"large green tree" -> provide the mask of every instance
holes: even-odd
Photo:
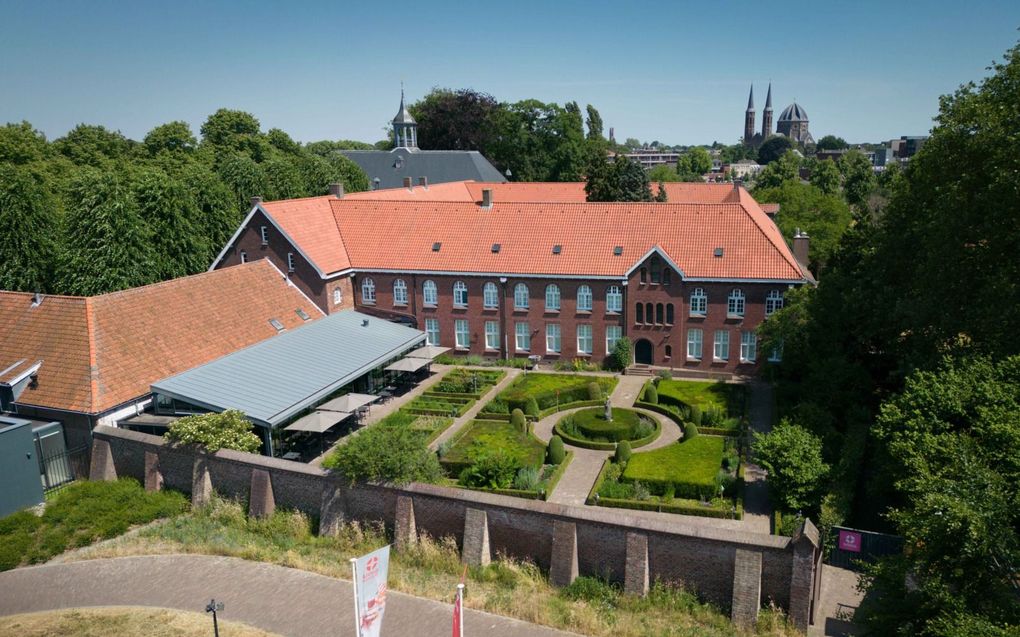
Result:
[[[58,276],[58,287],[63,294],[93,295],[146,284],[157,280],[154,272],[150,229],[139,214],[137,205],[126,179],[116,171],[102,171],[95,169],[85,169],[73,185],[71,192],[72,202],[67,211],[65,221],[65,235]]]
[[[702,147],[694,147],[679,157],[677,165],[677,172],[681,181],[699,182],[704,181],[703,175],[711,170],[712,166],[712,160],[708,151]]]
[[[786,153],[793,148],[793,144],[788,136],[778,134],[769,137],[760,145],[757,151],[757,160],[759,164],[766,165],[781,158]]]
[[[49,148],[44,134],[36,129],[26,120],[19,123],[9,123],[0,128],[0,163],[24,164],[41,160],[49,155]]]
[[[133,182],[133,197],[137,203],[139,214],[150,230],[154,273],[157,280],[165,280],[200,272],[208,268],[210,250],[207,237],[203,231],[201,213],[193,193],[183,182],[173,178],[161,170],[150,168],[140,172]]]
[[[836,163],[832,161],[817,161],[811,171],[810,183],[825,194],[830,195],[835,195],[839,194],[841,185],[841,173]]]
[[[8,164],[0,164],[0,261],[0,290],[10,290],[51,292],[55,264],[58,226],[52,198],[47,189],[27,168]]]
[[[501,108],[499,104],[491,95],[470,89],[460,89],[436,88],[420,100],[407,107],[418,123],[418,144],[424,150],[477,150],[488,156],[493,140],[494,113]]]
[[[752,446],[756,461],[768,471],[767,481],[770,491],[770,495],[777,505],[788,511],[805,511],[814,509],[818,502],[817,495],[825,490],[825,481],[830,467],[822,459],[822,441],[804,428],[792,423],[784,421],[767,434],[755,433]]]
[[[799,171],[801,159],[795,152],[789,150],[777,160],[771,163],[759,172],[755,179],[755,191],[781,187],[786,183],[799,181]]]
[[[593,157],[588,167],[586,187],[587,202],[652,202],[648,173],[638,164],[621,155],[617,155],[611,164],[605,157]]]
[[[810,236],[810,257],[813,272],[819,272],[818,268],[828,261],[852,220],[851,210],[839,194],[827,194],[813,185],[805,184],[795,179],[783,180],[778,186],[767,188],[758,187],[754,191],[755,199],[761,203],[779,203],[780,208],[775,221],[789,242],[799,228]],[[832,162],[825,161],[820,163],[831,166]],[[775,162],[769,168],[779,165],[783,162]]]
[[[80,166],[84,165],[98,167],[106,167],[110,161],[128,158],[133,152],[138,143],[129,140],[118,131],[111,131],[102,126],[79,124],[64,136],[54,141],[54,148],[60,153]]]
[[[876,180],[871,162],[858,150],[850,150],[839,159],[837,164],[842,177],[844,196],[849,204],[863,208],[866,204],[868,196],[873,192],[876,186]]]
[[[840,150],[848,147],[848,143],[843,138],[832,135],[825,135],[816,142],[816,150]]]
[[[189,125],[183,121],[175,121],[157,126],[146,134],[143,143],[150,155],[157,156],[162,152],[177,153],[189,153],[195,150],[197,141]]]

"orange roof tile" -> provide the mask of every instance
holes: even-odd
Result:
[[[616,204],[584,202],[584,183],[485,183],[468,181],[424,187],[390,189],[348,195],[340,199],[329,197],[273,202],[262,206],[324,274],[346,269],[608,276],[623,276],[639,257],[658,244],[682,269],[685,276],[694,278],[802,280],[805,276],[773,222],[745,189],[723,184],[673,182],[666,184],[668,203]],[[477,205],[483,189],[493,189],[493,208],[484,211]],[[624,258],[611,256],[616,245],[624,247]],[[564,252],[553,257],[550,246],[561,244]],[[723,258],[712,257],[716,247],[724,247]],[[498,255],[489,248],[496,242],[503,247]],[[430,249],[435,241],[444,244],[438,253]]]
[[[33,294],[0,291],[0,370],[20,360],[42,360],[37,387],[24,389],[17,403],[95,414],[104,412],[148,393],[151,383],[265,339],[278,333],[267,320],[275,317],[288,329],[305,323],[295,312],[299,307],[315,320],[323,313],[284,278],[268,260],[261,260],[161,283],[88,298],[45,295],[38,307],[32,307]]]

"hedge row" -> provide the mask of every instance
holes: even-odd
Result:
[[[666,504],[652,500],[637,500],[600,498],[597,505],[613,508],[621,508],[679,514],[722,519],[730,519],[733,515],[731,508],[723,509],[702,506],[699,502]],[[742,500],[738,499],[736,505],[735,519],[742,520],[744,511]]]
[[[667,408],[661,405],[640,401],[636,401],[634,405],[637,408],[645,409],[659,413],[668,417],[683,428],[685,424],[679,416]],[[700,434],[727,437],[737,437],[739,432],[731,429],[699,426],[698,431]]]
[[[563,438],[564,442],[577,447],[595,450],[611,451],[616,449],[617,443],[613,442],[600,442],[577,438],[566,433],[561,427],[558,421],[554,427],[556,434]],[[661,423],[656,419],[651,419],[655,427],[653,433],[643,438],[630,441],[632,449],[647,445],[656,440],[661,433]]]

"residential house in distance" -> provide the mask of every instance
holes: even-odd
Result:
[[[364,150],[341,151],[345,156],[355,162],[367,174],[371,189],[388,189],[402,186],[409,187],[413,184],[424,185],[466,180],[501,182],[507,180],[486,158],[476,151],[442,150],[421,150],[418,146],[418,125],[406,107],[402,90],[399,111],[392,121],[394,140],[394,148],[388,151]]]
[[[97,424],[111,424],[144,411],[151,403],[151,383],[267,339],[322,317],[324,313],[292,284],[270,260],[264,260],[137,288],[90,297],[76,297],[0,291],[0,411],[23,419],[61,423],[69,448],[89,444],[92,430]]]
[[[763,319],[782,306],[786,289],[812,281],[806,268],[807,236],[799,236],[792,251],[767,213],[740,184],[666,183],[668,203],[586,203],[582,184],[464,183],[257,203],[211,267],[215,269],[266,256],[288,272],[294,282],[326,312],[352,308],[423,329],[430,344],[454,348],[458,353],[497,357],[539,356],[550,360],[603,359],[623,335],[635,342],[635,362],[710,372],[753,373],[762,361],[780,352],[759,352],[756,329]]]

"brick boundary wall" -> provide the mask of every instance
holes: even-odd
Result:
[[[319,519],[322,533],[334,532],[343,520],[380,521],[394,530],[397,548],[425,533],[433,537],[453,536],[464,549],[463,561],[482,565],[498,553],[535,562],[562,586],[578,575],[607,576],[634,592],[644,592],[644,582],[679,582],[702,598],[732,613],[742,624],[757,617],[756,600],[786,609],[797,629],[806,630],[813,613],[818,532],[808,520],[794,538],[675,523],[632,516],[621,510],[564,505],[416,483],[404,487],[352,484],[327,470],[296,462],[227,450],[211,454],[189,447],[171,445],[161,437],[99,425],[94,432],[92,480],[130,476],[152,488],[164,487],[192,494],[201,503],[208,495],[208,484],[219,494],[249,501],[254,515],[264,515],[275,507],[297,509]]]

